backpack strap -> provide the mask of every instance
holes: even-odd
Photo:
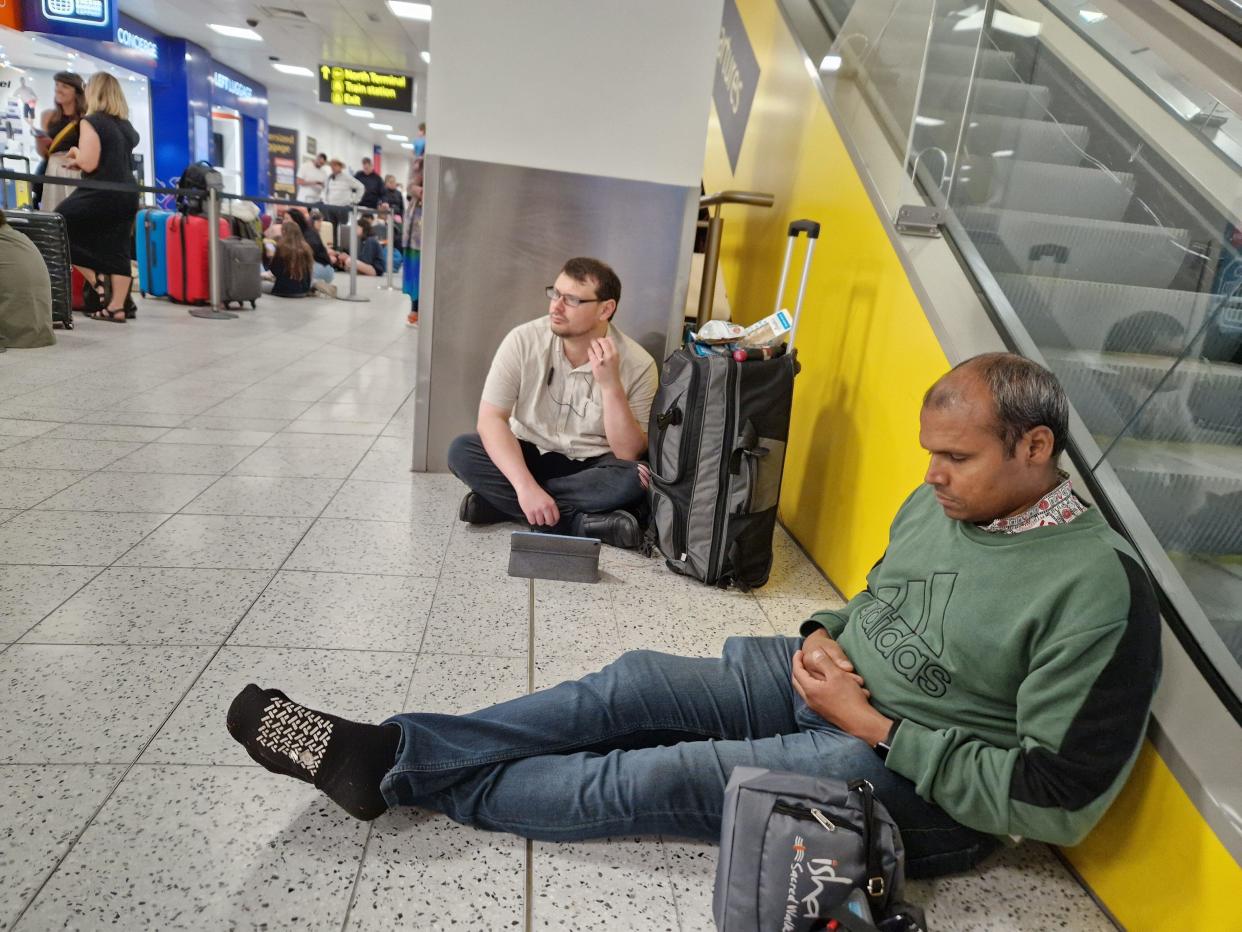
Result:
[[[878,838],[874,823],[874,801],[872,784],[865,780],[858,780],[849,784],[850,791],[859,791],[863,798],[863,838],[866,860],[866,877],[865,892],[874,911],[878,912],[890,894],[885,880]]]

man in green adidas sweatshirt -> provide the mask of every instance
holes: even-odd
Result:
[[[251,756],[269,770],[311,782],[357,818],[371,819],[400,804],[432,809],[464,823],[545,840],[574,840],[611,835],[668,834],[715,840],[719,833],[725,783],[739,764],[871,783],[902,830],[910,877],[969,868],[1008,834],[1071,845],[1083,837],[1115,797],[1134,763],[1159,673],[1159,620],[1151,585],[1129,546],[1074,494],[1056,463],[1067,434],[1068,404],[1052,373],[1018,356],[991,353],[960,365],[928,390],[921,416],[920,442],[931,454],[924,484],[905,501],[892,524],[888,550],[869,574],[867,587],[840,610],[818,612],[802,626],[802,638],[731,638],[720,658],[688,658],[646,651],[629,652],[598,673],[463,716],[404,712],[377,726],[353,722],[299,705],[279,691],[247,685],[228,710],[227,727]]]

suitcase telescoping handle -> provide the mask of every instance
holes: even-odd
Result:
[[[804,219],[791,222],[788,229],[788,239],[773,314],[781,310],[786,280],[789,273],[794,245],[800,234],[806,233],[808,241],[794,312],[793,321],[789,334],[788,352],[792,353],[799,320],[805,296],[813,253],[820,231],[820,223],[811,220]]]

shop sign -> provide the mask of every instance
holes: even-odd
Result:
[[[117,0],[23,0],[23,27],[28,31],[109,41],[115,38],[117,11]]]
[[[296,129],[274,126],[268,126],[269,176],[269,189],[273,196],[286,195],[292,199],[296,194],[298,134]]]
[[[155,41],[132,31],[122,26],[117,29],[116,42],[121,45],[134,50],[154,61],[158,61],[158,46]]]
[[[7,27],[18,31],[22,31],[22,25],[20,17],[20,12],[21,0],[0,0],[0,26]]]
[[[218,71],[212,74],[212,85],[241,100],[247,100],[254,97],[253,88],[221,72]]]
[[[413,77],[409,75],[322,64],[320,68],[319,101],[339,106],[389,110],[410,113],[413,108]]]
[[[735,0],[725,0],[722,23],[718,47],[717,66],[713,92],[714,103],[729,157],[732,171],[736,172],[737,164],[759,77],[759,66],[742,21]]]

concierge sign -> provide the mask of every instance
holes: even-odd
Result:
[[[389,110],[410,113],[413,107],[413,77],[405,74],[382,72],[372,70],[322,64],[319,73],[319,101],[339,106]]]

